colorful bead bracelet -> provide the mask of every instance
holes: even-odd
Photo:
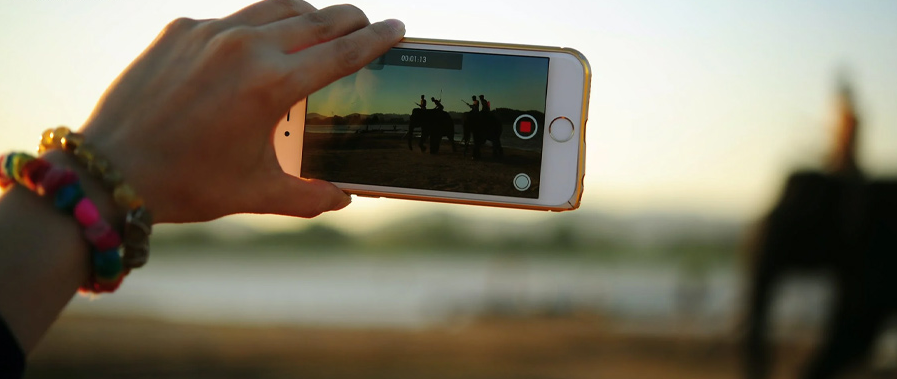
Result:
[[[124,267],[119,249],[122,241],[117,231],[102,218],[95,204],[86,197],[76,174],[68,169],[52,165],[45,160],[22,153],[11,153],[0,156],[0,188],[7,188],[15,182],[42,196],[51,199],[55,208],[72,215],[83,229],[83,233],[92,250],[91,259],[92,274],[88,283],[79,289],[83,292],[103,293],[115,291],[129,271]]]
[[[65,127],[58,127],[54,129],[48,129],[42,134],[39,149],[39,153],[52,149],[62,149],[72,154],[80,164],[87,168],[89,173],[103,182],[104,186],[111,192],[116,203],[126,214],[123,236],[124,254],[124,264],[127,269],[140,268],[147,262],[149,251],[149,237],[151,233],[152,219],[151,213],[145,208],[143,199],[128,185],[124,182],[122,174],[117,170],[113,168],[109,161],[96,154],[89,144],[85,142],[83,135],[76,133]]]

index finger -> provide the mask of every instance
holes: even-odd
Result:
[[[285,19],[316,11],[317,9],[307,2],[298,0],[263,0],[248,6],[222,19],[221,22],[228,25],[259,26]]]
[[[291,88],[298,89],[297,97],[293,99],[295,103],[303,98],[338,79],[355,72],[385,53],[403,39],[405,27],[402,21],[391,19],[372,24],[341,37],[308,48],[299,52],[286,56],[292,69],[291,74],[287,81]]]

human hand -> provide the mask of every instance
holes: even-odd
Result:
[[[143,197],[157,222],[185,222],[204,221],[235,213],[269,213],[308,217],[347,206],[350,197],[326,181],[296,178],[284,173],[278,163],[273,146],[273,133],[277,123],[295,103],[335,80],[358,70],[399,42],[404,33],[404,25],[396,19],[370,24],[363,12],[348,4],[318,10],[304,1],[264,0],[222,19],[204,20],[178,19],[168,25],[158,37],[108,88],[82,130],[87,142],[121,171],[126,181]]]

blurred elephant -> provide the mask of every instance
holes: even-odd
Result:
[[[802,373],[802,378],[815,379],[834,377],[867,355],[890,315],[897,309],[897,184],[897,180],[866,180],[856,162],[856,140],[858,125],[849,89],[841,88],[841,118],[828,168],[825,172],[799,172],[791,175],[778,202],[762,222],[752,246],[752,261],[745,345],[747,378],[753,379],[768,378],[771,365],[766,338],[769,308],[776,281],[788,273],[799,270],[816,270],[830,273],[835,285],[831,313],[822,342]]]

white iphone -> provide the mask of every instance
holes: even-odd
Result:
[[[277,157],[284,171],[295,176],[327,180],[355,195],[557,211],[576,209],[580,205],[585,167],[585,133],[591,74],[589,64],[583,55],[573,49],[561,48],[408,38],[368,66],[329,85],[292,107],[276,128],[274,140]]]

